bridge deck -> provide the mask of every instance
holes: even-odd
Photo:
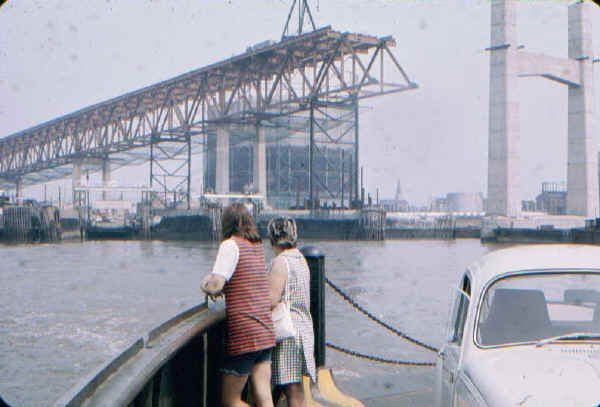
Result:
[[[411,89],[418,85],[411,82],[389,50],[395,43],[394,38],[336,32],[326,27],[295,37],[286,37],[280,42],[251,47],[245,53],[88,107],[6,137],[0,136],[0,181],[0,187],[13,187],[15,183],[26,185],[70,176],[70,164],[115,157],[122,161],[135,160],[150,161],[149,154],[134,155],[145,147],[161,143],[192,143],[196,136],[205,134],[219,124],[256,124],[262,122],[275,127],[277,118],[285,117],[307,111],[315,106],[338,106],[348,101]],[[384,65],[390,67],[384,81]],[[388,78],[399,79],[400,83],[391,82]]]

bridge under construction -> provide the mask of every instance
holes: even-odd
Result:
[[[192,176],[201,176],[204,193],[252,192],[265,196],[273,207],[313,204],[317,199],[349,204],[360,199],[359,160],[359,102],[364,99],[417,88],[390,49],[397,45],[393,38],[335,31],[330,26],[316,29],[306,0],[298,0],[292,5],[281,40],[277,42],[267,41],[248,47],[244,53],[83,109],[0,139],[0,188],[15,189],[17,197],[22,197],[23,186],[71,177],[75,188],[81,186],[82,173],[101,172],[104,184],[111,182],[111,170],[125,166],[149,163],[148,185],[161,193],[165,201],[175,197],[190,206]],[[192,173],[192,161],[202,153],[202,174]],[[298,30],[290,36],[289,27],[294,12],[298,14]],[[312,26],[309,32],[302,29],[307,22]]]

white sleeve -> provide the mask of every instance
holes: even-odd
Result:
[[[226,281],[229,281],[235,271],[239,258],[239,248],[233,239],[227,239],[220,244],[215,262],[213,268],[212,273],[224,277]]]

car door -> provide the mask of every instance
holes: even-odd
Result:
[[[458,289],[455,293],[451,316],[449,321],[447,342],[438,354],[438,381],[439,379],[438,398],[440,407],[453,406],[455,386],[459,366],[464,330],[470,299],[470,281],[469,276],[465,274]]]

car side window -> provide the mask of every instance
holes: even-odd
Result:
[[[461,345],[465,326],[470,299],[471,289],[471,284],[469,276],[465,275],[457,292],[454,303],[454,307],[452,315],[451,326],[451,330],[449,338],[449,342]]]

